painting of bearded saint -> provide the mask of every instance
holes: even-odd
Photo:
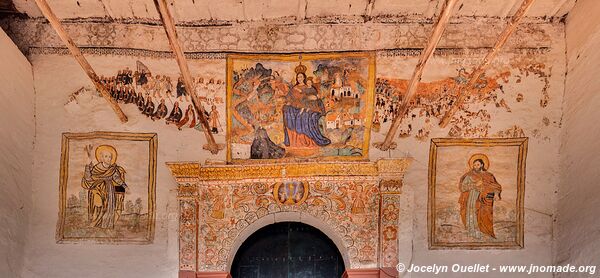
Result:
[[[481,249],[496,248],[501,249],[524,248],[524,202],[525,166],[528,138],[483,138],[473,139],[451,138],[434,138],[430,147],[429,176],[428,223],[430,249]]]
[[[113,229],[116,221],[119,219],[124,207],[124,197],[127,187],[125,180],[125,169],[116,164],[117,158],[117,151],[113,146],[107,145],[101,145],[96,148],[95,152],[96,164],[92,163],[92,145],[87,145],[84,150],[86,151],[89,163],[85,166],[84,175],[81,182],[81,186],[88,191],[88,216],[89,226],[109,229]]]
[[[493,207],[495,200],[501,200],[502,187],[496,180],[493,174],[487,171],[487,167],[490,165],[488,157],[484,154],[475,154],[470,158],[469,163],[471,170],[464,174],[459,181],[460,196],[459,200],[461,221],[470,236],[479,239],[484,235],[496,238],[494,231]]]
[[[58,243],[89,241],[100,243],[120,244],[124,243],[147,244],[153,242],[155,215],[155,187],[156,165],[157,135],[153,133],[126,133],[97,131],[88,133],[63,133],[61,159],[59,217],[57,226],[56,239]]]

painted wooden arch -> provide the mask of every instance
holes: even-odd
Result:
[[[398,223],[400,208],[399,202],[403,175],[409,164],[409,159],[387,159],[374,162],[338,162],[247,165],[201,165],[197,163],[167,163],[178,184],[179,216],[179,269],[182,277],[227,277],[237,250],[250,235],[262,227],[278,222],[289,221],[305,223],[322,231],[333,241],[340,252],[349,273],[395,268],[398,261]]]
[[[342,237],[331,227],[327,225],[327,223],[318,218],[306,213],[298,212],[278,212],[276,213],[267,215],[259,219],[245,228],[237,237],[230,251],[227,264],[227,270],[231,272],[231,267],[235,256],[242,244],[253,234],[260,229],[269,225],[282,222],[296,222],[303,223],[318,229],[331,239],[341,254],[345,265],[350,265],[348,254],[348,249],[345,245]]]

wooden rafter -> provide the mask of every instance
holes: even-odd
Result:
[[[364,15],[365,19],[369,20],[371,17],[373,9],[375,4],[375,0],[369,0],[366,6]]]
[[[207,141],[207,145],[203,146],[203,148],[209,150],[212,154],[216,154],[224,147],[216,143],[205,115],[205,111],[202,106],[198,97],[195,93],[193,79],[181,46],[177,36],[175,24],[167,5],[166,0],[154,0],[154,2],[158,11],[164,26],[171,48],[175,55],[175,58],[179,66],[185,87],[188,94],[190,95],[192,102],[204,131]]]
[[[404,116],[407,112],[413,99],[416,96],[418,84],[420,83],[425,66],[428,60],[432,57],[435,50],[448,23],[455,6],[461,0],[446,0],[444,8],[437,21],[433,27],[433,31],[430,36],[427,44],[420,56],[417,64],[411,78],[405,95],[393,120],[384,142],[374,144],[375,147],[381,150],[387,150],[395,148],[394,137],[401,123]]]
[[[307,5],[307,0],[301,0],[299,1],[298,2],[298,12],[296,16],[296,20],[297,22],[301,22],[305,20],[306,18]]]
[[[499,36],[494,46],[487,54],[480,64],[472,73],[466,85],[459,88],[457,99],[443,117],[439,124],[443,129],[447,126],[455,113],[456,113],[463,104],[466,98],[470,93],[472,89],[482,75],[502,48],[510,36],[516,29],[519,23],[535,0],[523,0],[522,4],[510,20],[505,28]]]
[[[76,46],[74,42],[65,30],[59,20],[45,0],[34,0],[43,14],[57,33],[61,40],[65,43],[71,54],[77,61],[91,80],[104,99],[106,100],[117,115],[120,121],[124,123],[128,121],[127,117],[123,112],[116,101],[110,96],[110,94],[100,81],[97,75],[89,63],[85,58],[78,47]]]

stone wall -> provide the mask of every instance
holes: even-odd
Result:
[[[1,175],[0,184],[0,276],[7,277],[18,277],[23,267],[23,255],[26,242],[27,226],[32,205],[31,200],[31,185],[32,179],[31,172],[33,161],[34,119],[34,94],[32,68],[30,64],[7,35],[0,29],[0,83],[0,96],[2,100],[0,107],[1,114],[0,121],[0,168]]]

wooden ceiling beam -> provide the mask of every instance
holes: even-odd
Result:
[[[368,0],[368,2],[365,8],[364,16],[366,20],[370,20],[375,3],[375,0]]]
[[[110,95],[106,88],[100,82],[99,78],[89,63],[71,38],[67,33],[60,22],[60,21],[49,6],[46,0],[35,0],[37,5],[50,24],[57,33],[60,38],[67,47],[72,55],[77,61],[91,80],[104,99],[106,100],[117,115],[119,119],[122,123],[126,123],[128,119],[115,100]]]
[[[499,36],[493,48],[489,51],[480,64],[472,73],[466,85],[459,88],[457,99],[443,117],[439,124],[443,129],[447,126],[455,113],[460,109],[469,94],[471,93],[472,89],[479,79],[490,65],[494,58],[495,58],[510,36],[516,29],[519,23],[531,6],[535,0],[523,0],[522,4],[507,24],[505,28]]]
[[[421,80],[425,65],[432,56],[437,46],[448,23],[455,6],[461,0],[446,0],[445,5],[437,21],[433,27],[433,31],[430,36],[425,49],[423,49],[411,78],[406,92],[392,122],[389,130],[386,135],[384,142],[374,144],[375,147],[383,151],[395,148],[394,137],[401,123],[404,116],[407,112],[410,106],[411,101],[415,98],[418,86]]]
[[[154,0],[154,2],[164,26],[171,49],[174,53],[182,76],[186,91],[190,96],[206,137],[207,143],[203,148],[210,151],[213,154],[217,154],[223,147],[222,145],[218,145],[215,140],[212,133],[208,122],[205,116],[205,111],[198,97],[195,93],[194,87],[195,88],[191,73],[188,66],[185,56],[177,35],[175,24],[167,5],[166,0]]]

